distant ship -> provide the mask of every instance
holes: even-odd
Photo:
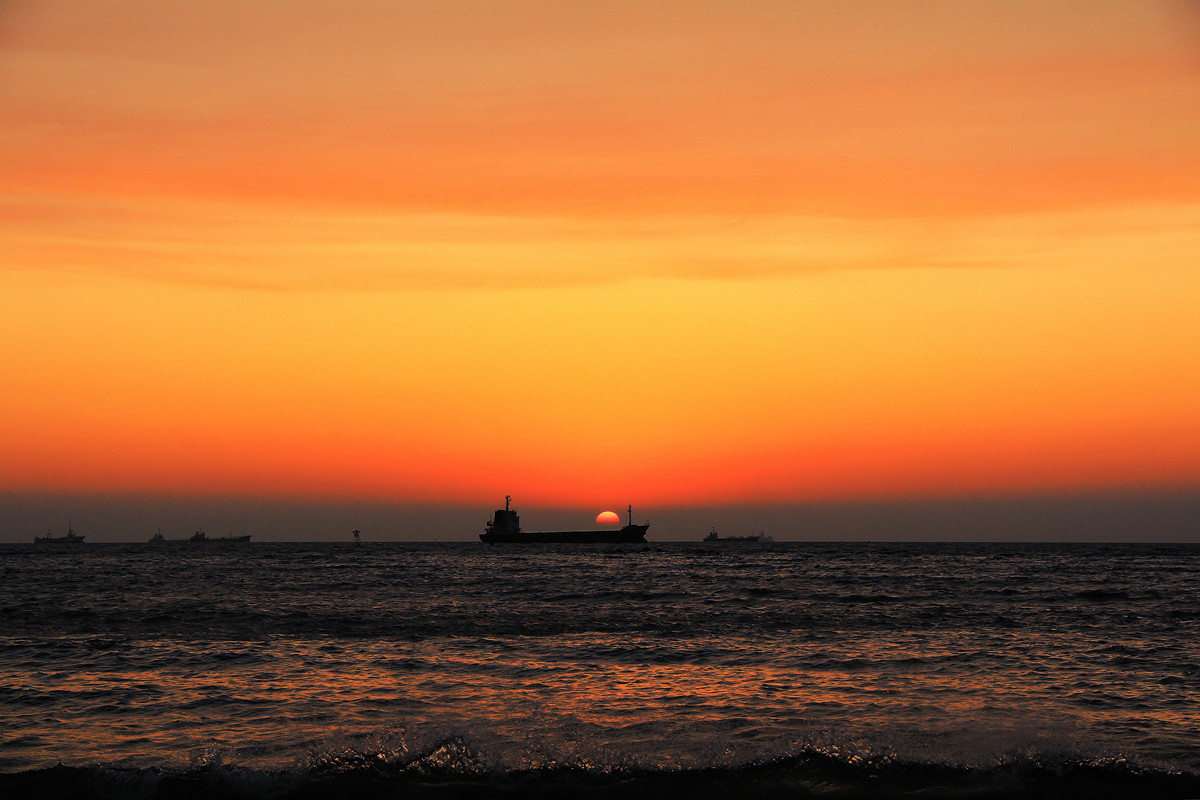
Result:
[[[234,536],[226,537],[208,537],[202,529],[193,534],[188,541],[195,543],[211,543],[234,542],[247,542],[251,540],[251,535]],[[155,539],[150,540],[155,542]]]
[[[83,544],[85,537],[75,534],[69,522],[68,531],[64,536],[58,537],[54,537],[48,529],[47,536],[41,537],[33,537],[36,544]]]
[[[520,530],[518,513],[510,508],[511,497],[507,495],[505,508],[496,510],[493,520],[487,522],[485,532],[479,535],[482,542],[491,544],[496,543],[646,543],[645,534],[650,524],[636,525],[632,523],[632,506],[628,506],[629,523],[619,530],[553,531],[525,532]]]
[[[704,537],[703,541],[707,543],[768,543],[774,540],[770,537],[762,533],[755,535],[721,537],[714,528]]]

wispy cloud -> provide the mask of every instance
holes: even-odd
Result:
[[[6,253],[4,269],[263,291],[357,291],[581,286],[640,279],[754,280],[832,270],[891,269],[1040,268],[1092,263],[1112,267],[1145,265],[1148,256],[1161,268],[1187,263],[1188,254],[1200,251],[1200,206],[1161,206],[973,218],[872,220],[775,215],[715,216],[563,217],[317,213],[292,209],[47,197],[39,201],[0,196],[0,238]]]

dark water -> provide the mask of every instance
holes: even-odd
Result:
[[[477,544],[265,544],[181,545],[0,546],[0,795],[50,797],[632,796],[883,797],[1200,797],[1200,546],[867,544],[488,546]]]

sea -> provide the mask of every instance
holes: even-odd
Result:
[[[439,798],[444,797],[623,798],[1200,798],[1200,545],[860,543],[486,545],[476,542],[177,544],[0,545],[0,798]]]

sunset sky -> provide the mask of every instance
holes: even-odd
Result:
[[[1148,0],[877,2],[362,2],[11,2],[0,3],[0,491],[6,495],[314,499],[479,508],[481,521],[509,493],[523,505],[599,510],[722,503],[772,504],[1050,493],[1200,489],[1200,6]]]

